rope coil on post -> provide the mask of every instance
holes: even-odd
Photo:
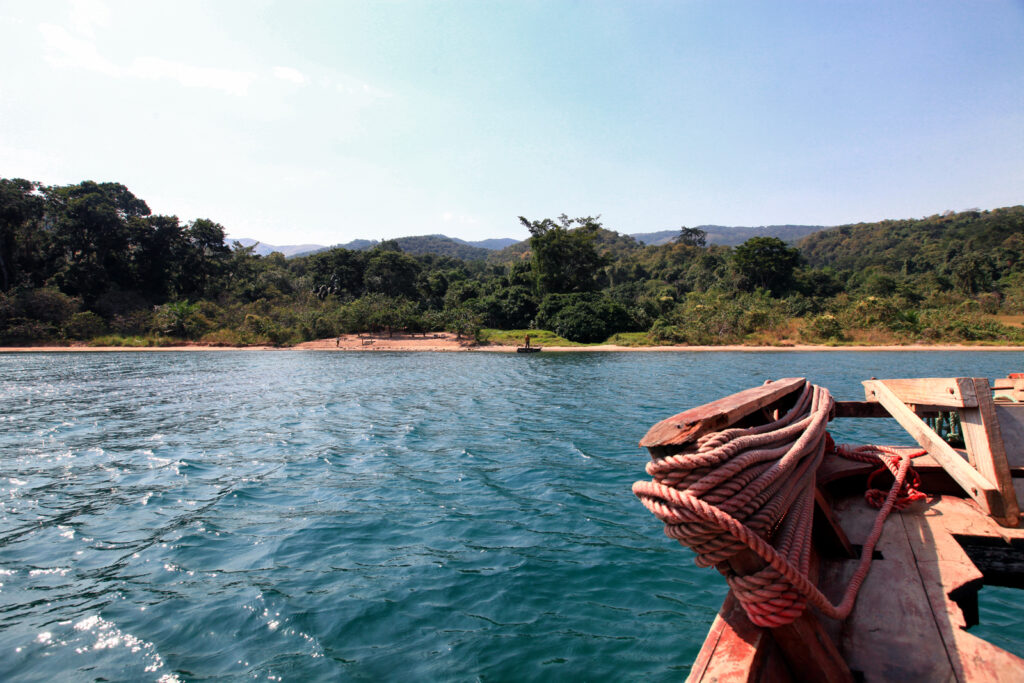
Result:
[[[885,519],[903,489],[912,456],[879,447],[835,448],[825,428],[835,405],[828,390],[806,382],[793,407],[782,418],[758,427],[728,429],[704,435],[682,452],[655,458],[645,468],[652,480],[635,482],[631,490],[664,525],[666,535],[695,550],[697,566],[715,566],[723,575],[753,624],[774,628],[798,619],[809,603],[831,618],[843,619],[850,614],[858,589],[866,576]],[[864,545],[861,560],[839,605],[833,605],[807,577],[810,558],[816,470],[828,451],[854,459],[881,463],[894,474],[894,485],[880,504],[880,512]],[[749,548],[765,562],[763,569],[739,576],[728,561]]]

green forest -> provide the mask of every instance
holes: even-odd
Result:
[[[531,238],[499,251],[474,250],[461,258],[440,238],[435,253],[406,254],[398,241],[383,241],[365,250],[337,248],[287,259],[278,252],[261,258],[250,247],[226,243],[224,226],[206,218],[184,223],[174,216],[153,215],[145,201],[120,184],[88,182],[53,187],[21,179],[0,179],[0,345],[69,344],[144,346],[196,343],[215,345],[287,345],[349,333],[416,334],[446,330],[480,342],[511,340],[531,330],[548,344],[743,344],[1024,343],[1024,206],[948,213],[923,218],[841,226],[810,234],[794,244],[761,235],[731,248],[709,244],[704,230],[682,227],[671,243],[648,247],[603,225],[598,217],[519,217]]]

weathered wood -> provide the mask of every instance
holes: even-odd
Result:
[[[883,382],[903,404],[916,404],[946,408],[977,407],[977,402],[973,382],[964,378],[924,378],[920,379],[902,379],[870,380],[877,382]],[[868,401],[873,400],[868,395]]]
[[[1001,523],[1006,526],[1018,526],[1020,510],[1013,486],[1000,426],[987,379],[979,378],[971,378],[979,407],[959,409],[960,417],[966,449],[979,473],[988,481],[997,487],[1002,498],[1002,508]]]
[[[830,636],[812,610],[806,610],[801,616],[789,624],[769,629],[773,638],[795,679],[802,681],[827,681],[831,683],[853,683],[854,679],[849,667]],[[743,551],[729,560],[730,567],[739,574],[746,574],[756,571],[765,566],[763,560],[751,551]],[[811,578],[816,579],[816,571]]]
[[[974,563],[973,558],[950,533],[948,525],[958,509],[974,516],[975,520],[966,524],[981,523],[979,512],[962,506],[949,508],[945,503],[950,497],[941,497],[925,514],[903,515],[903,522],[921,581],[956,678],[962,681],[1017,681],[1024,677],[1024,661],[966,631],[977,619],[977,592],[983,582],[982,573]]]
[[[640,442],[640,446],[645,448],[681,445],[695,440],[704,434],[726,428],[744,417],[781,399],[803,387],[806,381],[804,378],[785,378],[743,391],[683,412],[654,424]]]
[[[866,683],[896,681],[950,681],[953,672],[916,569],[899,513],[894,512],[886,522],[876,550],[882,557],[875,559],[858,595],[853,611],[846,621],[836,626],[840,633],[839,648],[852,670],[861,674]],[[867,506],[859,495],[837,501],[835,511],[853,543],[863,546],[878,512]],[[858,564],[856,560],[831,561],[822,559],[822,590],[835,603],[841,598]]]
[[[761,675],[767,658],[774,645],[768,630],[757,626],[750,622],[738,600],[730,591],[714,621],[687,679],[691,683],[712,683],[734,681],[745,683],[755,683],[762,679]]]
[[[992,388],[994,393],[993,398],[999,401],[1003,400],[1011,402],[1020,402],[1024,401],[1024,378],[1016,377],[1015,378],[995,379],[992,383]]]
[[[999,489],[971,467],[969,463],[921,420],[918,416],[905,405],[886,383],[876,380],[868,380],[863,383],[869,400],[873,399],[881,403],[915,440],[923,448],[936,459],[958,484],[989,514],[999,520],[1004,519],[1003,498]]]
[[[815,510],[812,533],[815,546],[823,556],[853,558],[857,557],[846,534],[835,517],[831,505],[819,488],[815,487]]]
[[[994,408],[1001,434],[1008,465],[1011,469],[1016,468],[1024,468],[1024,404],[1005,404],[995,403]]]
[[[887,410],[877,402],[867,401],[837,401],[835,405],[835,418],[889,418],[891,417]]]
[[[987,585],[996,585],[1017,588],[1024,588],[1024,539],[1008,539],[974,536],[960,536],[957,540],[971,561],[984,576],[984,580]]]

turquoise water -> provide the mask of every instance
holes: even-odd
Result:
[[[434,354],[287,352],[200,352],[192,353],[0,354],[0,680],[677,680],[685,676],[726,590],[717,572],[695,568],[689,552],[663,536],[660,525],[630,494],[631,482],[642,477],[646,456],[635,444],[651,424],[680,410],[777,377],[806,376],[842,399],[864,398],[859,382],[870,377],[999,376],[1024,367],[1020,353],[760,353]],[[900,429],[884,420],[837,422],[838,440],[907,442]],[[1024,605],[1001,593],[981,610],[1020,627],[1019,617],[999,605]]]

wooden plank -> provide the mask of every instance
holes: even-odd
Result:
[[[888,418],[892,416],[879,403],[870,401],[837,401],[835,404],[835,418]]]
[[[985,584],[1018,588],[1024,588],[1024,539],[1002,539],[979,536],[958,536],[957,541],[963,548],[970,560],[983,575]]]
[[[1024,539],[1024,529],[1004,527],[1000,526],[990,517],[985,514],[974,501],[954,495],[941,495],[928,504],[936,515],[941,515],[943,526],[950,535],[984,538],[1009,542],[1014,539]],[[1024,480],[1015,480],[1023,484]]]
[[[835,517],[830,503],[820,489],[815,487],[815,508],[812,533],[815,546],[822,555],[829,557],[854,558],[858,555],[854,552],[847,536]]]
[[[691,683],[713,683],[731,681],[754,683],[761,679],[761,673],[769,652],[774,646],[768,630],[757,626],[750,622],[739,602],[730,591],[712,625],[687,679]]]
[[[839,646],[851,669],[866,683],[897,681],[944,681],[952,679],[952,668],[915,567],[915,562],[898,514],[894,512],[886,522],[869,572],[848,619],[835,627],[840,631]],[[835,501],[835,511],[854,544],[863,545],[878,512],[868,507],[859,495]],[[842,596],[859,560],[822,560],[822,590],[836,603]]]
[[[801,616],[789,624],[769,629],[773,638],[795,679],[802,681],[828,681],[832,683],[853,683],[854,679],[849,667],[830,636],[812,610],[806,610]],[[765,566],[763,560],[750,550],[739,553],[728,561],[732,569],[741,574],[749,574]],[[809,578],[816,579],[816,572]]]
[[[950,534],[948,524],[954,518],[965,514],[979,518],[981,514],[961,505],[947,506],[956,499],[942,497],[933,503],[925,513],[903,515],[904,526],[916,562],[916,566],[956,678],[963,681],[1015,681],[1024,679],[1024,661],[968,632],[966,628],[977,622],[977,592],[984,581],[982,574],[957,540]],[[970,522],[961,521],[957,524],[971,526]]]
[[[785,378],[736,393],[709,403],[683,412],[659,422],[650,429],[640,442],[640,446],[645,448],[680,445],[693,441],[703,434],[720,430],[802,388],[807,380],[803,378]]]
[[[994,394],[993,398],[996,400],[1005,400],[1012,403],[1024,402],[1024,378],[1016,377],[1018,378],[995,379],[992,383],[992,387]]]
[[[970,496],[989,514],[1001,520],[1004,516],[1002,505],[1003,498],[998,488],[983,477],[903,403],[884,382],[876,380],[868,380],[863,383],[869,400],[873,398],[883,405],[920,446],[928,451],[963,489]]]
[[[1024,404],[994,404],[995,414],[998,421],[1008,465],[1011,469],[1016,468],[1024,468]]]
[[[920,379],[901,379],[871,380],[883,382],[904,404],[917,404],[947,408],[976,407],[977,403],[973,382],[966,378],[922,378]]]
[[[1002,498],[1002,514],[999,520],[1004,526],[1018,526],[1020,510],[1013,487],[1002,435],[987,379],[981,378],[971,378],[978,403],[978,408],[964,408],[959,411],[966,448],[979,474],[997,487]]]

